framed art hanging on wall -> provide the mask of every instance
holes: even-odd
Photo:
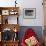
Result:
[[[31,19],[35,19],[36,17],[36,8],[24,8],[23,11],[24,18]]]

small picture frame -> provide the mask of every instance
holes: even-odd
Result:
[[[36,17],[36,8],[24,8],[23,11],[23,17],[29,19],[35,19]]]
[[[9,10],[2,10],[2,15],[9,15]]]

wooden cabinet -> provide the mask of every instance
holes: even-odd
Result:
[[[19,15],[19,7],[0,7],[0,29],[1,35],[0,33],[1,37],[0,40],[1,38],[0,45],[1,46],[18,46],[18,41],[19,39],[16,40],[15,36],[16,38],[16,36],[19,37],[17,36],[19,29],[18,19]],[[5,31],[6,33],[6,34],[8,37],[9,37],[9,36],[10,34],[10,33],[7,32],[12,32],[14,34],[12,35],[11,33],[12,36],[10,36],[12,38],[9,40],[8,41],[4,39],[4,37],[2,37],[3,34],[5,36],[6,39],[9,39],[9,38],[6,38],[6,37],[4,34]],[[17,33],[17,34],[16,35],[16,33]],[[14,39],[15,39],[15,40],[14,41]]]

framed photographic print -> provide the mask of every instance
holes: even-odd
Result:
[[[36,8],[24,8],[23,10],[24,18],[31,19],[35,19],[36,17]]]
[[[9,10],[2,10],[2,15],[9,15]]]

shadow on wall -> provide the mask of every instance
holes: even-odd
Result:
[[[40,42],[43,43],[43,33],[42,26],[21,26],[20,29],[19,35],[20,43],[22,39],[25,32],[28,28],[31,28],[35,31]]]

